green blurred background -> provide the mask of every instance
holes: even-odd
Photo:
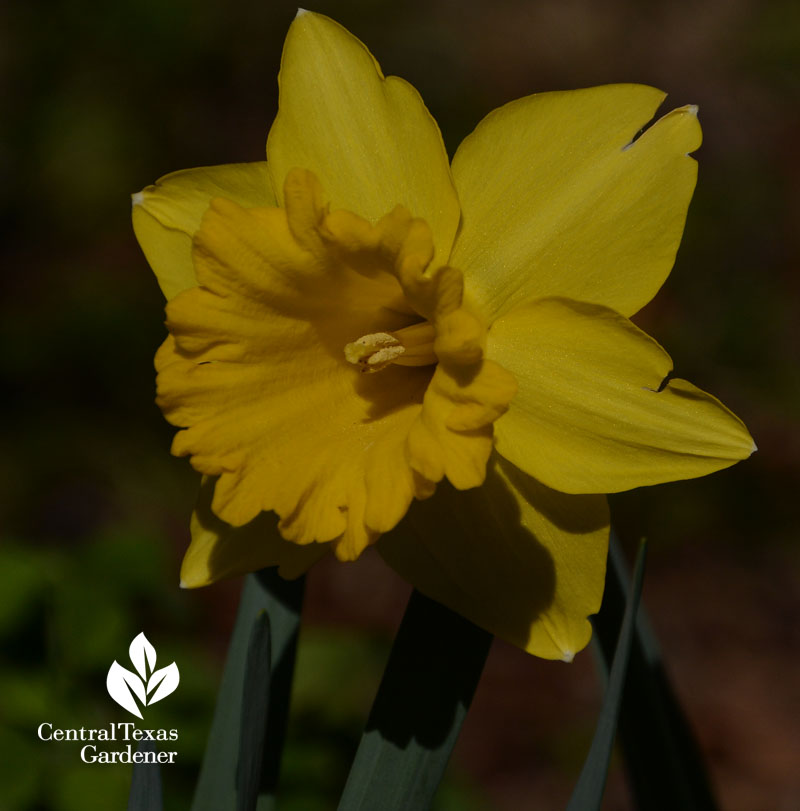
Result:
[[[129,228],[129,195],[172,169],[261,158],[275,106],[281,43],[296,9],[287,2],[128,0],[102,4],[80,0],[6,4],[0,12],[0,227],[2,234],[0,485],[0,809],[124,809],[130,767],[82,765],[76,747],[40,743],[34,730],[44,720],[61,727],[97,726],[128,719],[105,695],[105,674],[113,658],[127,664],[127,643],[142,629],[160,652],[159,665],[178,661],[182,686],[147,722],[180,730],[180,764],[166,771],[167,809],[188,807],[240,584],[234,581],[197,592],[178,591],[177,578],[196,481],[187,464],[168,455],[171,431],[155,408],[152,356],[164,335],[162,298]],[[442,128],[450,153],[484,114],[508,100],[533,92],[623,81],[649,82],[670,92],[669,106],[697,103],[705,132],[699,182],[675,270],[655,302],[636,318],[670,350],[678,373],[717,395],[747,422],[761,449],[750,461],[707,479],[638,491],[613,498],[616,523],[628,544],[645,535],[652,543],[645,598],[725,809],[800,808],[800,596],[796,514],[800,492],[799,359],[800,4],[786,0],[656,0],[564,0],[477,2],[321,2],[311,9],[332,15],[368,44],[387,72],[401,75],[417,86]],[[296,697],[284,769],[284,809],[333,809],[409,589],[371,556],[351,566],[320,565],[310,576]],[[497,642],[440,797],[440,809],[563,808],[591,736],[600,693],[589,652],[570,666],[540,662]],[[605,809],[631,808],[618,763],[613,769]]]

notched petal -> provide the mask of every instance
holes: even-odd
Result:
[[[702,145],[702,130],[698,118],[699,107],[695,105],[686,105],[682,107],[674,109],[641,130],[634,139],[623,147],[622,151],[627,152],[644,144],[651,148],[665,149],[669,148],[682,151],[684,156],[688,157]]]
[[[450,261],[463,270],[473,308],[489,323],[515,307],[540,297],[561,296],[608,306],[629,317],[647,303],[665,280],[673,264],[696,179],[696,162],[684,156],[700,144],[700,125],[689,107],[671,112],[645,130],[629,149],[625,149],[638,129],[652,117],[665,96],[660,90],[638,85],[612,85],[581,90],[539,94],[512,102],[489,115],[461,145],[453,161],[453,172],[462,206],[462,223]]]
[[[490,330],[487,353],[515,375],[520,391],[495,427],[498,451],[510,461],[553,488],[569,493],[609,493],[646,485],[697,477],[729,466],[751,454],[753,442],[742,422],[714,397],[679,379],[670,378],[672,363],[666,352],[632,323],[610,309],[563,299],[544,299],[500,318]]]

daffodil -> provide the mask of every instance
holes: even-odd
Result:
[[[279,111],[267,139],[267,160],[172,173],[133,197],[134,230],[166,297],[169,336],[157,354],[158,404],[178,431],[172,448],[204,476],[181,578],[189,587],[274,564],[288,577],[297,576],[329,550],[342,560],[354,560],[370,545],[417,588],[489,630],[542,657],[569,659],[587,643],[602,594],[609,527],[606,493],[712,473],[748,456],[755,447],[743,423],[714,397],[675,377],[667,352],[628,320],[657,292],[673,266],[697,172],[690,154],[702,140],[695,107],[676,108],[636,137],[665,98],[656,88],[627,84],[528,96],[488,114],[449,161],[437,126],[415,89],[397,77],[385,77],[367,48],[334,21],[301,11],[288,32],[281,65]]]

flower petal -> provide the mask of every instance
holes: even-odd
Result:
[[[132,215],[134,232],[167,300],[178,293],[197,284],[191,256],[191,241],[212,198],[223,197],[234,201],[246,208],[275,204],[265,162],[214,166],[180,171],[169,174],[132,196]]]
[[[505,412],[516,390],[516,383],[512,375],[495,363],[482,359],[473,368],[459,369],[440,362],[425,393],[421,412],[409,431],[407,444],[409,463],[416,472],[431,482],[438,482],[445,476],[457,488],[461,490],[478,487],[483,483],[487,464],[492,448],[494,420]]]
[[[243,527],[233,527],[220,519],[210,510],[214,487],[214,478],[204,477],[191,523],[191,543],[184,557],[181,569],[181,585],[185,588],[205,586],[225,578],[255,571],[268,566],[278,566],[280,575],[287,579],[293,579],[301,575],[331,549],[328,544],[300,545],[284,540],[277,528],[277,516],[265,512]]]
[[[495,423],[496,448],[503,456],[549,486],[568,493],[610,493],[645,485],[703,476],[749,456],[756,447],[742,422],[714,397],[677,378],[664,382],[673,367],[668,354],[653,340],[626,319],[609,308],[562,299],[545,299],[517,308],[496,321],[489,332],[487,355],[515,375],[519,389],[506,414]]]
[[[390,565],[421,592],[455,610],[483,628],[539,657],[569,660],[590,641],[591,629],[587,616],[598,611],[603,593],[609,521],[605,496],[571,496],[551,490],[495,455],[488,466],[485,484],[477,490],[459,491],[444,482],[431,499],[413,504],[406,518],[397,528],[379,540],[377,548]]]
[[[278,512],[282,537],[300,544],[334,541],[338,557],[350,560],[401,519],[420,485],[406,458],[405,441],[431,374],[430,369],[395,366],[375,375],[363,375],[344,358],[344,345],[363,334],[402,328],[420,317],[395,305],[403,296],[386,255],[388,242],[402,245],[410,217],[388,215],[375,228],[351,214],[353,229],[338,242],[329,227],[312,174],[298,170],[286,180],[287,209],[267,208],[244,209],[225,199],[214,199],[195,239],[194,259],[200,286],[177,295],[167,306],[169,337],[157,354],[158,401],[170,422],[186,429],[175,435],[173,453],[191,456],[194,469],[217,478],[212,506],[214,513],[232,526],[244,526],[264,510]],[[334,218],[341,228],[345,217]]]
[[[414,88],[398,77],[384,77],[377,62],[361,42],[331,19],[311,12],[301,12],[291,25],[285,43],[279,80],[280,94],[279,112],[268,137],[267,150],[273,186],[279,198],[288,171],[295,167],[309,169],[317,175],[330,198],[333,207],[355,211],[373,223],[399,203],[429,224],[435,237],[436,265],[446,262],[459,220],[459,207],[439,129]]]
[[[701,144],[701,132],[694,107],[685,107],[667,114],[631,143],[638,130],[650,120],[665,94],[653,88],[639,85],[611,85],[596,88],[534,95],[510,103],[488,115],[458,149],[453,162],[453,174],[462,208],[462,224],[450,261],[464,272],[466,286],[476,307],[488,322],[519,304],[536,297],[561,296],[602,304],[630,316],[653,297],[672,268],[696,178],[696,161],[686,156]]]

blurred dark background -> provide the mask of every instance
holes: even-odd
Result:
[[[130,768],[84,766],[73,747],[40,743],[34,730],[44,720],[61,727],[98,726],[123,719],[104,691],[105,673],[112,659],[127,662],[127,643],[142,629],[160,652],[160,665],[178,661],[182,686],[149,722],[180,729],[180,764],[166,772],[167,808],[187,808],[241,583],[230,582],[197,592],[178,591],[177,578],[196,482],[186,462],[168,456],[171,431],[154,406],[153,354],[163,337],[163,300],[130,230],[129,195],[172,169],[261,158],[276,104],[276,79],[283,37],[296,9],[287,2],[123,0],[108,5],[81,0],[5,4],[0,12],[0,177],[2,393],[0,429],[0,809],[124,809]],[[369,45],[385,70],[412,81],[441,125],[450,154],[484,114],[510,99],[539,91],[631,80],[669,91],[668,108],[696,102],[705,132],[698,185],[675,270],[655,302],[636,318],[671,351],[678,373],[717,395],[746,421],[761,449],[751,460],[709,478],[623,494],[611,501],[620,534],[632,546],[644,535],[652,542],[644,597],[725,810],[800,809],[800,581],[798,577],[800,259],[800,4],[786,0],[608,0],[365,2],[317,3]],[[374,557],[349,566],[320,565],[311,575],[290,740],[284,766],[285,809],[333,809],[409,589]],[[440,796],[439,809],[563,808],[590,740],[600,697],[591,651],[569,665],[540,662],[497,642]],[[619,762],[612,772],[605,809],[631,808]]]

